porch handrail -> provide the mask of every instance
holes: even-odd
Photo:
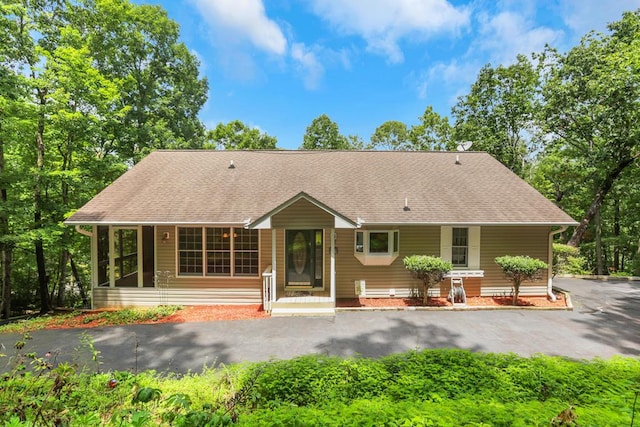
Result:
[[[263,282],[263,308],[265,312],[271,312],[271,304],[275,296],[275,292],[273,280],[273,276],[272,265],[268,265],[262,274]]]

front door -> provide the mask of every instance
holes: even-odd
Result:
[[[323,288],[323,230],[286,230],[286,287],[309,288]]]

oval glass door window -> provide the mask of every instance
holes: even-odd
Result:
[[[307,250],[308,252],[307,243],[305,237],[303,233],[299,231],[296,235],[293,242],[293,256],[294,268],[297,274],[301,274],[304,272],[308,255]]]

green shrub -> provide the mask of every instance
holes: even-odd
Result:
[[[412,255],[404,258],[403,261],[405,268],[417,279],[421,280],[423,284],[423,301],[426,306],[428,303],[428,290],[432,287],[437,285],[443,280],[446,273],[452,270],[453,266],[451,262],[445,261],[438,257],[423,255]]]
[[[118,372],[93,374],[77,373],[72,365],[55,365],[28,350],[29,335],[16,344],[15,366],[0,379],[0,426],[65,425],[73,426],[103,425],[226,426],[232,425],[353,426],[548,426],[551,419],[571,407],[580,425],[614,426],[631,424],[634,398],[640,384],[640,359],[616,357],[608,360],[579,361],[549,356],[522,357],[512,354],[486,354],[460,350],[437,350],[411,351],[377,359],[332,357],[321,355],[312,355],[286,360],[204,369],[203,374],[160,375],[152,371],[140,373]]]
[[[546,263],[538,259],[535,259],[528,256],[514,256],[504,255],[506,256],[496,257],[495,261],[501,268],[506,277],[512,281],[514,290],[513,304],[517,306],[520,286],[523,281],[532,280],[538,280],[540,272],[548,267]]]
[[[553,272],[554,276],[558,274],[576,274],[574,275],[588,274],[588,270],[584,269],[587,261],[585,257],[580,256],[580,249],[569,245],[557,243],[553,243]]]

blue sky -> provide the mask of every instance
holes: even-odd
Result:
[[[640,9],[640,0],[506,0],[502,1],[418,0],[137,0],[141,3],[160,4],[180,26],[182,40],[201,61],[201,73],[209,79],[209,98],[200,115],[207,127],[237,119],[278,138],[278,147],[294,149],[301,145],[306,128],[314,118],[324,113],[337,123],[343,135],[355,134],[368,141],[377,126],[390,119],[415,124],[428,105],[447,117],[458,96],[466,94],[482,65],[511,64],[518,53],[526,54],[541,51],[547,43],[563,51],[575,45],[588,30],[606,31],[606,24],[620,19],[622,11]]]

